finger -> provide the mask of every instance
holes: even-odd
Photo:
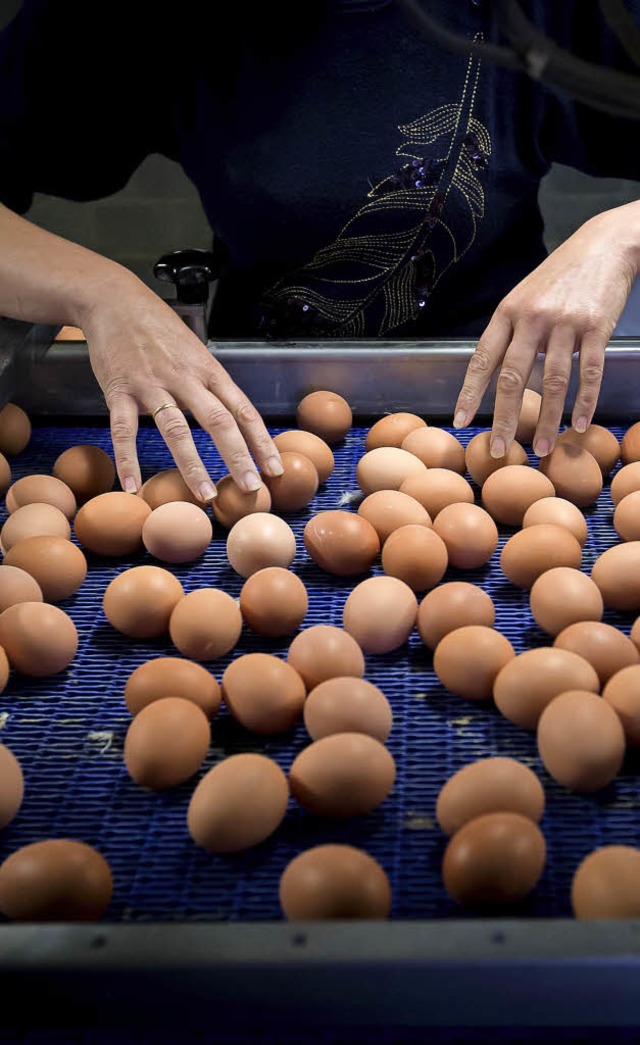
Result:
[[[576,341],[576,333],[573,327],[566,325],[562,326],[558,325],[552,331],[547,344],[541,389],[542,397],[540,413],[533,440],[533,449],[537,456],[543,457],[552,451],[556,441],[562,417],[572,369],[572,356]]]
[[[250,493],[260,488],[262,484],[260,477],[243,436],[233,415],[219,399],[200,384],[194,383],[185,389],[182,397],[201,427],[210,435],[236,484],[241,489]]]
[[[541,332],[522,320],[516,326],[511,343],[505,353],[497,379],[490,447],[491,457],[502,458],[510,447],[516,432],[524,391],[532,371],[537,354],[545,346],[541,340]]]
[[[470,424],[477,411],[494,372],[501,361],[511,340],[512,328],[511,322],[501,313],[497,311],[479,340],[467,368],[463,384],[459,393],[454,412],[454,428],[461,428]]]
[[[212,371],[208,379],[208,387],[216,403],[225,406],[233,417],[245,443],[260,469],[265,475],[275,477],[283,474],[283,468],[280,454],[259,413],[248,398],[230,378],[223,369],[220,368]],[[201,424],[209,433],[219,447],[221,453],[227,463],[229,462],[219,443],[219,439],[211,422],[206,420],[213,407],[210,400],[205,408],[204,421],[194,412]],[[244,468],[246,472],[246,462],[243,458],[237,469],[238,475]],[[242,447],[235,439],[236,445],[230,452],[242,452]],[[218,408],[214,407],[214,424],[219,423]],[[230,464],[230,473],[235,476]]]
[[[154,421],[172,455],[177,467],[192,493],[203,502],[208,502],[216,496],[215,487],[197,451],[190,427],[181,408],[177,404],[166,407],[155,413]],[[151,414],[161,405],[175,402],[172,396],[164,390],[157,390],[156,396],[157,400],[153,406],[145,402],[146,407]]]
[[[582,338],[579,348],[579,385],[572,413],[572,426],[579,432],[583,432],[591,422],[596,408],[603,375],[605,353],[608,339],[604,333],[599,331],[589,331]]]
[[[138,428],[138,407],[133,398],[127,394],[122,393],[114,396],[109,399],[107,404],[110,412],[110,428],[117,473],[122,489],[127,492],[136,494],[141,485],[141,476],[137,453],[136,440]]]

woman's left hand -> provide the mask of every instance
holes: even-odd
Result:
[[[593,417],[601,384],[606,346],[620,317],[640,265],[640,202],[635,202],[592,217],[503,299],[485,330],[470,361],[455,409],[454,426],[458,428],[470,425],[493,375],[498,368],[490,453],[496,458],[503,457],[513,441],[524,391],[538,353],[544,353],[541,411],[533,442],[534,452],[541,457],[552,451],[560,425],[575,352],[579,353],[579,383],[572,414],[572,427],[583,432]]]

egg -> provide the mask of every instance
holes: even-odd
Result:
[[[491,596],[480,587],[467,582],[453,581],[438,586],[424,596],[419,606],[417,620],[417,627],[421,640],[429,649],[434,650],[442,638],[450,632],[466,625],[481,625],[492,628],[495,622],[495,607]]]
[[[125,736],[124,759],[129,775],[140,786],[154,790],[161,790],[176,786],[193,776],[202,765],[210,744],[210,727],[208,717],[194,702],[177,697],[166,697],[154,701],[141,709],[132,721]]]
[[[631,747],[640,747],[640,664],[633,664],[623,668],[610,677],[602,691],[602,698],[611,706],[618,716],[624,731],[626,744]]]
[[[47,535],[60,537],[69,540],[71,533],[69,521],[63,513],[52,505],[34,502],[18,509],[7,518],[0,532],[0,542],[5,553],[20,541],[33,537]]]
[[[443,541],[447,550],[449,565],[462,569],[472,569],[486,564],[497,548],[499,536],[496,525],[490,514],[478,504],[459,503],[450,505],[442,509],[434,521],[433,530]]]
[[[315,563],[327,572],[339,576],[356,576],[365,572],[373,565],[380,551],[380,540],[374,526],[362,515],[342,510],[336,509],[317,513],[305,525],[303,539],[306,550]]]
[[[80,507],[74,521],[75,535],[80,544],[88,550],[98,555],[113,558],[122,558],[131,556],[143,548],[142,531],[144,523],[151,512],[151,508],[142,498],[125,492],[114,491],[105,493],[91,499]]]
[[[294,634],[303,622],[307,614],[309,602],[307,590],[299,577],[292,572],[280,567],[268,567],[251,575],[245,582],[240,593],[240,609],[243,619],[253,631],[260,635],[270,638],[280,638]]]
[[[306,693],[305,683],[297,671],[288,663],[273,655],[258,652],[246,654],[235,659],[226,669],[222,678],[222,692],[225,703],[234,719],[247,729],[260,734],[277,734],[291,729],[301,717]]]
[[[296,757],[289,772],[289,782],[291,793],[298,803],[309,812],[319,816],[339,819],[365,815],[380,806],[391,792],[395,779],[395,763],[389,751],[377,740],[363,733],[343,733],[328,736],[313,742]]]
[[[2,454],[0,454],[0,494],[6,494],[12,482],[12,475],[10,465]]]
[[[494,472],[508,466],[529,466],[527,453],[517,441],[513,441],[507,453],[501,458],[493,458],[490,453],[491,432],[483,431],[472,437],[465,450],[465,460],[466,468],[473,481],[481,488]]]
[[[56,507],[70,520],[75,516],[77,506],[74,494],[66,484],[53,476],[38,474],[25,476],[14,482],[7,492],[6,499],[6,510],[11,514],[24,505],[34,503],[47,503]]]
[[[152,511],[166,503],[178,501],[184,501],[194,504],[200,503],[190,489],[178,469],[167,469],[159,472],[149,478],[143,485],[138,494],[149,506]]]
[[[413,498],[396,490],[383,490],[372,493],[363,499],[358,508],[358,515],[370,522],[376,531],[380,542],[380,546],[384,545],[385,541],[394,530],[407,525],[418,525],[430,528],[432,524],[430,516],[421,504]]]
[[[465,468],[465,451],[458,439],[446,430],[433,427],[420,427],[415,429],[407,435],[401,444],[401,448],[413,454],[429,468],[445,468],[464,476]]]
[[[420,525],[405,525],[395,530],[387,539],[382,550],[382,567],[387,575],[401,580],[415,592],[420,592],[435,587],[443,577],[448,565],[447,547],[442,539],[432,530]]]
[[[563,498],[552,496],[548,496],[535,501],[526,511],[522,520],[522,527],[526,528],[533,525],[546,524],[561,526],[568,530],[578,541],[583,548],[586,542],[588,534],[586,519],[580,509],[575,505]]]
[[[400,447],[404,439],[412,430],[427,427],[427,422],[418,415],[408,412],[395,412],[382,417],[369,428],[365,440],[365,450],[369,451],[382,447]]]
[[[12,566],[3,565],[0,568],[0,613],[11,606],[21,602],[43,602],[43,597],[40,587],[35,579],[23,570]]]
[[[14,820],[21,807],[24,794],[24,784],[22,771],[19,761],[9,748],[0,744],[0,828],[4,828]]]
[[[208,719],[215,717],[221,705],[221,693],[219,685],[214,676],[200,664],[177,657],[163,656],[144,662],[133,671],[126,682],[124,693],[125,702],[133,717],[145,707],[157,700],[167,697],[179,697],[193,702],[204,712]]]
[[[268,488],[264,483],[255,491],[245,493],[236,484],[231,475],[226,475],[216,483],[217,496],[211,503],[213,513],[217,521],[227,529],[231,529],[238,520],[254,512],[268,513],[272,506],[271,495]]]
[[[386,697],[378,687],[363,678],[344,676],[327,679],[311,690],[305,702],[303,712],[305,726],[313,741],[337,733],[361,732],[371,736],[383,743],[387,740],[392,728],[393,716],[391,707]]]
[[[278,434],[274,438],[274,444],[280,453],[291,451],[302,454],[310,459],[316,467],[320,484],[324,483],[333,472],[335,465],[334,455],[330,447],[324,440],[312,433],[299,430],[290,430]]]
[[[257,512],[246,516],[237,521],[229,532],[226,545],[227,556],[231,566],[240,576],[247,578],[257,571],[270,566],[279,566],[285,568],[290,566],[295,556],[296,548],[295,536],[290,526],[280,517],[266,513]]]
[[[397,490],[405,479],[412,475],[424,474],[426,466],[414,455],[403,449],[394,447],[380,447],[364,454],[357,463],[356,470],[356,480],[361,490],[366,494],[385,489]]]
[[[495,629],[481,625],[465,625],[446,634],[436,646],[433,659],[434,670],[441,683],[454,694],[476,702],[488,701],[492,698],[494,681],[502,667],[516,655],[509,640]]]
[[[535,773],[521,762],[507,757],[489,757],[465,765],[448,779],[438,794],[435,817],[444,833],[451,836],[467,823],[480,816],[498,812],[509,812],[519,814],[538,824],[544,812],[545,800],[543,787]]]
[[[554,496],[555,489],[550,479],[540,471],[525,465],[505,465],[488,476],[482,487],[481,495],[483,505],[496,522],[513,527],[521,526],[526,512],[537,500]]]
[[[524,729],[535,730],[541,715],[548,705],[560,694],[569,690],[599,692],[600,684],[598,674],[592,665],[580,655],[570,650],[550,647],[528,649],[517,655],[503,666],[495,678],[493,689],[495,704],[505,718]]]
[[[640,662],[640,654],[631,639],[618,629],[608,623],[593,621],[586,621],[570,625],[558,634],[554,641],[554,647],[573,651],[586,660],[594,667],[599,678],[601,686],[605,685],[611,676],[624,667]]]
[[[558,496],[565,498],[581,508],[593,505],[597,500],[602,490],[603,480],[601,469],[596,459],[588,450],[571,442],[558,442],[550,454],[540,460],[540,472],[550,479]]]
[[[558,436],[558,445],[567,442],[572,443],[590,452],[596,460],[601,470],[603,477],[608,477],[620,459],[620,444],[615,436],[609,429],[597,424],[590,424],[584,432],[580,433],[571,428],[565,430]]]
[[[175,605],[169,621],[169,634],[174,645],[184,656],[197,661],[211,661],[223,656],[234,648],[238,641],[242,630],[242,617],[239,607],[234,599],[223,590],[212,588],[201,588],[184,595]]]
[[[0,411],[0,452],[8,457],[12,457],[22,452],[29,444],[32,432],[31,422],[25,411],[15,403],[7,403]]]
[[[444,857],[442,871],[445,888],[453,900],[463,905],[486,906],[504,906],[521,900],[533,890],[541,877],[546,862],[546,845],[542,832],[529,818],[511,812],[494,812],[475,818],[458,830],[448,844]]]
[[[620,468],[614,475],[611,480],[610,489],[610,494],[615,506],[628,494],[640,490],[640,461],[635,461]]]
[[[410,496],[422,505],[433,520],[443,508],[450,504],[463,502],[474,503],[474,493],[472,487],[463,476],[444,468],[429,468],[426,474],[411,476],[402,482],[399,492]]]
[[[192,562],[203,554],[211,542],[213,533],[211,523],[205,512],[198,506],[185,502],[170,502],[159,506],[145,519],[142,530],[142,541],[148,552],[156,558],[166,563],[179,563]]]
[[[264,755],[248,753],[230,756],[209,770],[194,789],[188,808],[187,821],[189,833],[194,842],[205,850],[215,853],[231,853],[243,851],[262,842],[275,832],[284,818],[289,800],[289,790],[286,776],[276,762]]]
[[[365,852],[349,845],[326,844],[311,848],[291,860],[280,878],[279,895],[283,915],[290,921],[385,919],[390,913],[392,897],[389,880],[381,865]]]
[[[115,466],[109,454],[98,446],[83,444],[70,447],[58,456],[53,467],[53,475],[64,483],[72,490],[79,505],[94,497],[112,490],[116,475]]]
[[[571,904],[575,918],[605,920],[614,919],[637,920],[640,916],[640,850],[627,845],[608,845],[592,851],[581,861],[574,874],[571,886]]]
[[[0,614],[0,645],[4,650],[12,667],[21,674],[38,677],[50,676],[64,670],[74,658],[78,647],[78,635],[75,625],[69,616],[58,607],[42,602],[22,602],[11,606]]]
[[[287,655],[287,661],[303,679],[308,692],[327,679],[340,676],[348,676],[363,677],[365,669],[364,655],[357,641],[346,631],[332,625],[315,625],[300,632],[291,643]]]
[[[94,921],[100,918],[108,908],[113,890],[112,874],[106,860],[95,848],[79,841],[64,839],[49,839],[24,846],[10,855],[0,867],[0,911],[12,921],[36,922],[61,922]]]
[[[55,602],[68,598],[79,590],[87,575],[87,561],[81,550],[64,537],[46,535],[30,537],[15,544],[6,554],[4,559],[5,565],[16,567],[28,573],[37,581],[45,600]]]
[[[365,580],[356,585],[348,596],[343,609],[343,621],[345,629],[366,653],[385,654],[397,649],[406,642],[415,626],[418,607],[416,596],[410,586],[400,579],[389,576],[377,576]],[[425,530],[425,534],[431,534],[430,530]]]
[[[113,579],[106,588],[103,598],[103,610],[108,621],[116,630],[129,637],[142,639],[157,638],[167,633],[172,612],[184,595],[184,591],[180,582],[173,574],[162,568],[149,565],[142,565],[125,570]]]
[[[534,437],[538,422],[542,401],[541,395],[536,391],[530,388],[525,388],[523,394],[522,401],[519,412],[517,426],[515,434],[515,439],[520,443],[531,445]]]
[[[621,442],[621,459],[623,466],[633,462],[640,461],[640,422],[635,422],[626,431]]]
[[[300,510],[310,504],[318,489],[319,481],[317,469],[310,458],[298,452],[284,451],[280,454],[284,473],[276,477],[262,476],[264,483],[269,490],[273,509],[278,512],[288,512]]]
[[[10,673],[10,667],[7,655],[3,648],[0,646],[0,692],[3,692],[8,682]]]
[[[623,541],[640,541],[640,490],[628,494],[621,499],[615,508],[613,516],[613,527]]]
[[[636,620],[632,626],[629,636],[636,648],[640,651],[640,617],[636,619]]]
[[[625,612],[640,610],[640,541],[630,541],[623,544],[612,546],[600,554],[594,562],[591,572],[591,578],[599,588],[606,608]]]
[[[624,730],[614,709],[597,694],[581,690],[572,690],[559,694],[543,711],[537,727],[537,737],[540,756],[546,769],[557,782],[575,792],[593,792],[601,789],[611,782],[621,769],[625,751]]]
[[[562,566],[553,568],[541,574],[533,583],[530,593],[530,607],[533,618],[543,631],[554,636],[573,623],[588,620],[601,621],[604,607],[601,593],[591,578],[577,569]]]
[[[299,428],[313,433],[324,440],[330,445],[340,442],[346,436],[350,429],[353,421],[352,411],[347,401],[335,391],[318,390],[308,394],[299,402],[296,412],[296,422]]]
[[[530,589],[535,581],[546,571],[561,566],[579,569],[582,558],[582,548],[574,536],[565,528],[550,524],[538,524],[518,531],[507,540],[503,547],[500,558],[501,569],[506,577],[515,585],[524,589]]]

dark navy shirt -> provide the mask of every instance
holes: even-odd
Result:
[[[279,0],[230,4],[223,25],[217,4],[195,5],[168,18],[149,2],[131,5],[115,0],[106,8],[70,0],[26,0],[16,19],[0,35],[0,200],[18,212],[28,211],[34,191],[80,200],[100,199],[121,189],[147,154],[161,153],[179,162],[197,189],[225,262],[210,323],[213,337],[419,337],[479,335],[499,300],[545,257],[537,199],[539,182],[555,160],[595,175],[640,179],[639,123],[609,116],[482,59],[444,51],[423,37],[392,0]],[[600,14],[597,0],[523,0],[526,13],[559,44],[583,58],[623,70],[631,66]],[[446,26],[468,36],[501,42],[488,0],[422,0]],[[640,26],[640,0],[633,0],[634,17]]]

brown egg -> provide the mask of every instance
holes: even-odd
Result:
[[[390,734],[393,718],[391,707],[387,699],[379,688],[362,678],[344,676],[329,679],[315,687],[309,694],[304,705],[304,720],[307,731],[314,741],[337,733],[365,733],[384,743]]]
[[[523,393],[522,403],[520,408],[518,422],[515,434],[515,439],[520,443],[531,445],[535,432],[538,423],[542,399],[541,395],[536,391],[527,387]]]
[[[517,813],[537,824],[541,820],[545,803],[544,791],[539,779],[528,767],[512,758],[500,757],[489,757],[468,764],[451,776],[439,792],[436,808],[436,818],[444,833],[451,836],[468,822],[482,815],[499,812]]]
[[[67,485],[74,493],[77,503],[82,504],[93,497],[112,490],[116,475],[115,466],[109,454],[99,447],[92,445],[77,445],[69,448],[59,455],[53,466],[53,475]]]
[[[640,490],[640,461],[635,461],[619,469],[612,478],[610,488],[610,493],[615,506],[628,494]]]
[[[558,444],[569,442],[581,447],[592,454],[600,467],[603,477],[607,478],[618,462],[620,457],[620,443],[610,430],[597,424],[590,424],[583,433],[578,433],[572,428],[568,428],[559,435]]]
[[[430,468],[425,475],[411,476],[402,483],[399,492],[409,495],[423,506],[433,521],[443,508],[450,504],[463,502],[474,503],[474,493],[472,488],[463,476],[444,468]]]
[[[305,548],[315,563],[327,572],[339,576],[355,576],[365,572],[372,566],[380,551],[380,541],[374,526],[360,514],[341,510],[328,510],[316,514],[306,524],[303,535]]]
[[[43,598],[41,589],[37,582],[24,570],[11,566],[1,565],[0,570],[0,613],[11,606],[23,602],[42,602]]]
[[[239,607],[234,599],[224,591],[213,588],[204,588],[195,590],[182,597],[174,608],[169,621],[169,631],[172,642],[184,656],[197,661],[211,661],[223,656],[234,648],[238,641],[242,630],[242,617]]]
[[[592,792],[599,790],[611,782],[622,767],[625,750],[624,732],[618,716],[611,706],[597,694],[579,689],[562,693],[551,702],[543,712],[538,723],[537,734],[539,752],[546,769],[557,782],[573,791]]]
[[[640,461],[640,422],[636,422],[627,429],[621,443],[621,459],[623,466],[633,462]]]
[[[564,629],[554,640],[554,647],[573,651],[585,659],[595,668],[603,687],[611,676],[624,667],[640,662],[640,654],[631,639],[614,626],[602,622],[586,621],[573,624]]]
[[[201,665],[191,661],[175,657],[159,657],[145,662],[133,671],[127,681],[124,692],[124,699],[131,714],[135,716],[145,707],[157,700],[167,697],[178,697],[191,701],[200,707],[209,720],[216,716],[220,706],[221,696],[219,684],[212,674]]]
[[[530,606],[533,617],[540,627],[549,634],[555,636],[571,624],[587,620],[600,621],[604,612],[603,600],[597,585],[585,574],[578,569],[567,567],[555,567],[541,574],[532,584],[530,596]]]
[[[109,623],[121,633],[134,638],[155,638],[166,634],[169,629],[169,623],[173,610],[185,594],[180,582],[172,573],[160,567],[144,565],[125,570],[113,579],[106,588],[103,599],[103,609]]]
[[[0,692],[3,692],[7,685],[10,673],[10,667],[7,655],[2,647],[0,647]]]
[[[292,795],[304,809],[319,816],[334,818],[346,818],[364,815],[381,805],[389,795],[395,780],[395,763],[389,751],[377,740],[363,733],[342,733],[325,737],[312,743],[297,756],[290,769],[289,782]]]
[[[415,626],[418,608],[417,599],[411,587],[398,578],[387,576],[377,576],[365,580],[356,585],[347,598],[343,611],[344,627],[366,653],[384,654],[397,649],[406,642]],[[431,534],[430,530],[425,530],[425,534]]]
[[[640,747],[640,664],[634,664],[623,668],[610,677],[602,692],[602,698],[611,706],[618,716],[624,731],[626,744],[631,747]]]
[[[593,666],[581,656],[569,650],[550,647],[540,647],[524,651],[505,664],[495,678],[493,694],[496,705],[503,715],[512,722],[526,730],[536,730],[542,711],[560,694],[571,689],[599,693],[600,685],[599,678]]]
[[[365,450],[369,451],[382,447],[400,447],[404,439],[412,431],[418,428],[427,427],[427,422],[416,414],[404,412],[395,412],[381,418],[372,425],[367,433],[365,441]]]
[[[448,582],[427,593],[420,603],[417,618],[417,628],[423,642],[429,649],[434,650],[442,638],[450,632],[467,625],[483,625],[491,629],[495,621],[495,607],[490,595],[478,586],[465,582]]]
[[[291,451],[302,454],[310,459],[316,467],[320,483],[324,483],[333,472],[335,463],[333,454],[330,447],[324,440],[312,433],[298,430],[290,430],[274,436],[274,443],[280,453]]]
[[[346,400],[336,392],[320,390],[308,394],[299,402],[296,413],[296,423],[300,429],[311,432],[324,440],[330,445],[340,442],[346,435],[351,427],[353,419],[351,408]]]
[[[81,550],[64,537],[48,536],[37,536],[23,540],[13,546],[5,555],[4,562],[7,566],[17,567],[28,573],[37,581],[45,600],[55,602],[68,598],[78,591],[86,577],[87,571],[87,561]]]
[[[591,577],[601,591],[605,607],[623,612],[636,611],[640,609],[640,541],[631,541],[609,548],[598,557],[592,566]]]
[[[488,512],[478,505],[467,503],[460,503],[447,506],[439,513],[433,525],[434,531],[443,541],[447,549],[449,565],[463,569],[476,568],[487,563],[497,548],[499,536],[496,524]]]
[[[69,521],[63,513],[52,505],[33,502],[18,509],[7,518],[0,532],[0,542],[5,553],[9,551],[15,544],[32,537],[50,535],[70,539],[71,531]]]
[[[245,581],[240,594],[240,608],[243,619],[255,633],[266,637],[275,638],[292,635],[300,626],[306,617],[309,601],[306,589],[299,577],[289,570],[279,567],[268,567],[255,573]]]
[[[200,503],[187,485],[180,472],[176,469],[167,469],[159,472],[149,478],[143,485],[138,494],[149,506],[152,511],[166,503],[177,501],[184,501],[195,504]]]
[[[139,711],[127,731],[124,748],[124,760],[131,778],[142,787],[158,790],[174,787],[190,778],[202,765],[210,744],[210,725],[207,716],[194,702],[177,697],[167,697],[154,701]]]
[[[394,447],[381,447],[366,453],[360,459],[356,467],[356,479],[359,486],[365,494],[370,494],[376,491],[385,489],[398,490],[403,481],[412,475],[424,474],[426,466],[414,455],[403,449]]]
[[[303,852],[288,864],[280,880],[279,894],[281,907],[286,918],[291,921],[385,919],[390,913],[392,899],[390,883],[384,870],[371,856],[349,845],[323,844]]]
[[[413,454],[429,468],[446,468],[463,476],[465,471],[465,451],[458,439],[446,430],[433,427],[420,427],[409,433],[402,442],[401,448]]]
[[[77,506],[75,496],[68,486],[57,478],[47,475],[35,474],[26,476],[14,482],[7,492],[6,502],[7,512],[12,513],[22,506],[36,502],[50,504],[57,508],[70,520],[75,516]]]
[[[246,493],[240,489],[230,475],[226,475],[216,483],[217,496],[211,503],[212,510],[217,521],[227,529],[231,529],[239,519],[256,512],[268,513],[272,506],[271,495],[267,486],[263,483],[257,491]]]
[[[548,496],[536,501],[526,510],[522,522],[522,527],[526,528],[533,525],[548,524],[561,526],[570,531],[583,548],[587,539],[588,533],[587,524],[584,515],[577,506],[563,498],[552,496]]]
[[[358,508],[358,514],[372,524],[377,533],[382,547],[392,531],[407,525],[418,525],[430,528],[432,524],[430,516],[421,504],[413,498],[396,490],[383,490],[372,493],[363,499]]]
[[[82,546],[97,555],[114,558],[123,558],[134,554],[143,548],[142,531],[145,520],[151,514],[151,509],[145,500],[137,496],[123,492],[115,491],[102,494],[86,502],[79,510],[74,522],[75,535]]]
[[[286,776],[276,762],[264,755],[247,753],[230,756],[209,770],[197,785],[189,802],[187,821],[189,833],[194,842],[209,852],[230,853],[243,851],[262,842],[277,830],[285,816],[289,799],[289,790]]]
[[[540,460],[540,472],[550,479],[558,496],[566,499],[581,508],[589,506],[596,502],[602,490],[603,481],[600,467],[594,456],[587,450],[571,442],[558,442],[550,454]]]
[[[580,568],[582,558],[582,548],[574,536],[565,528],[549,524],[538,524],[518,531],[507,540],[501,552],[500,563],[503,573],[516,586],[529,590],[537,578],[546,571],[560,566]]]
[[[327,679],[342,676],[363,677],[365,668],[364,656],[361,648],[353,637],[345,631],[332,625],[315,625],[304,630],[295,637],[288,650],[287,661],[303,679],[308,692]]]
[[[4,828],[13,821],[21,808],[24,792],[24,785],[23,776],[20,764],[11,750],[4,745],[0,745],[0,828]]]
[[[12,667],[22,674],[38,677],[53,675],[65,669],[75,656],[78,646],[78,635],[75,625],[69,616],[58,607],[38,602],[23,602],[9,607],[0,614],[0,645],[4,650]]]
[[[541,831],[530,819],[513,812],[496,812],[481,816],[465,824],[453,837],[447,847],[443,862],[443,877],[446,890],[455,901],[463,905],[486,906],[501,906],[517,902],[529,894],[536,885],[543,872],[546,858],[546,845]]]
[[[640,490],[628,494],[620,500],[615,509],[613,516],[613,527],[623,541],[640,541]]]
[[[208,517],[200,507],[186,502],[169,502],[154,509],[144,522],[142,532],[142,540],[148,552],[156,558],[166,563],[180,563],[191,562],[201,556],[207,549],[212,539],[212,526]]]
[[[0,867],[0,911],[12,921],[47,922],[95,921],[104,914],[110,903],[113,887],[111,872],[107,862],[97,850],[83,842],[65,839],[50,839],[25,846],[10,855]]]
[[[10,467],[4,456],[0,453],[0,494],[6,494],[12,482],[12,476]]]
[[[247,729],[260,734],[277,734],[291,729],[301,717],[306,693],[305,683],[296,670],[288,663],[273,655],[262,653],[251,653],[239,657],[228,666],[222,677],[222,690],[223,698],[232,716]]]
[[[640,651],[640,617],[636,619],[636,620],[632,626],[631,631],[629,636],[636,648]]]
[[[490,430],[476,434],[468,443],[465,452],[465,462],[467,470],[472,479],[481,488],[491,474],[507,466],[519,465],[528,467],[528,458],[526,450],[515,440],[503,458],[493,458],[489,450],[491,435]]]
[[[526,512],[537,500],[554,496],[555,490],[551,480],[536,469],[522,465],[506,465],[489,475],[483,486],[481,493],[483,505],[495,521],[508,526],[517,527],[521,526]]]
[[[448,561],[447,547],[442,539],[432,530],[420,525],[407,525],[395,530],[388,538],[382,550],[382,567],[387,575],[401,580],[416,592],[426,591],[439,583],[447,569]]]
[[[226,546],[228,560],[233,569],[242,577],[247,578],[258,571],[270,566],[289,567],[294,559],[296,550],[296,540],[292,529],[284,520],[277,516],[266,513],[253,513],[242,518],[235,523],[228,534]]]
[[[605,920],[614,919],[638,919],[640,915],[640,850],[624,845],[608,845],[593,851],[580,863],[573,877],[571,889],[571,904],[576,918]]]
[[[312,460],[301,453],[289,451],[284,451],[280,454],[284,471],[281,476],[273,477],[263,476],[263,483],[269,488],[273,510],[286,512],[296,511],[305,507],[311,502],[317,491],[319,483],[318,472]]]
[[[435,649],[433,660],[434,671],[444,686],[454,694],[473,701],[488,701],[492,698],[494,681],[502,667],[516,655],[510,641],[495,629],[481,625],[467,625],[451,631],[442,638]]]
[[[32,430],[30,419],[24,410],[15,403],[7,403],[0,411],[0,452],[8,457],[12,457],[23,451],[27,446],[31,438]]]

